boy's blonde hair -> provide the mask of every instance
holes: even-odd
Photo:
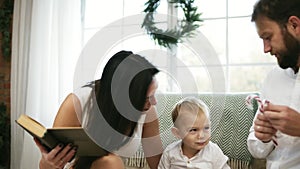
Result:
[[[175,122],[180,115],[179,113],[183,110],[187,110],[191,112],[196,112],[194,113],[202,112],[205,114],[208,120],[210,119],[209,114],[209,110],[205,103],[201,100],[190,96],[191,97],[186,97],[182,99],[178,102],[177,103],[173,108],[171,112],[172,114],[172,119],[174,126],[175,124]]]

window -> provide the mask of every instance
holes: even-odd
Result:
[[[163,92],[229,92],[249,92],[258,91],[266,73],[277,63],[275,58],[263,53],[263,45],[256,32],[255,25],[250,21],[253,6],[257,0],[242,1],[238,0],[195,0],[195,3],[198,7],[198,12],[202,13],[201,17],[204,21],[199,28],[199,35],[192,44],[188,43],[180,44],[171,50],[166,49],[155,44],[141,26],[145,0],[112,0],[108,1],[90,0],[85,1],[84,43],[88,43],[89,39],[98,33],[103,34],[110,32],[109,36],[105,35],[98,37],[107,37],[102,40],[110,44],[109,48],[105,49],[105,57],[109,57],[114,53],[122,49],[129,50],[145,56],[153,63],[160,68],[161,72],[158,76],[159,84],[159,89]],[[171,14],[171,10],[168,10],[168,5],[167,1],[162,0],[157,12],[165,14]],[[166,27],[168,23],[167,19],[157,20],[160,27]],[[98,66],[100,71],[94,76],[100,77],[105,61]],[[176,13],[180,19],[182,15],[180,9]]]

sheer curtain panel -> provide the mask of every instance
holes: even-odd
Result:
[[[38,163],[41,155],[33,140],[33,138],[22,129],[14,123],[21,113],[29,115],[48,127],[51,127],[55,116],[59,106],[68,93],[72,92],[74,68],[81,49],[82,30],[81,17],[81,0],[15,0],[13,23],[12,58],[11,79],[11,153],[11,169],[21,169],[38,168]]]

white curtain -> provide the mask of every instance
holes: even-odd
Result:
[[[15,0],[13,23],[12,58],[11,81],[11,169],[33,169],[38,168],[38,163],[41,155],[33,140],[33,138],[22,129],[16,125],[15,121],[22,112],[36,119],[47,127],[51,127],[55,116],[59,106],[68,93],[72,92],[73,88],[73,76],[76,62],[82,48],[81,23],[81,0]]]

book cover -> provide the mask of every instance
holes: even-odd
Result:
[[[32,118],[24,114],[23,114],[15,121],[19,125],[26,131],[34,137],[35,137],[40,140],[43,145],[49,150],[53,149],[55,147],[60,143],[62,143],[65,145],[69,143],[72,143],[79,148],[77,150],[76,156],[102,156],[106,154],[105,150],[98,146],[87,134],[83,128],[79,127],[61,127],[47,128],[43,126],[43,125]]]

